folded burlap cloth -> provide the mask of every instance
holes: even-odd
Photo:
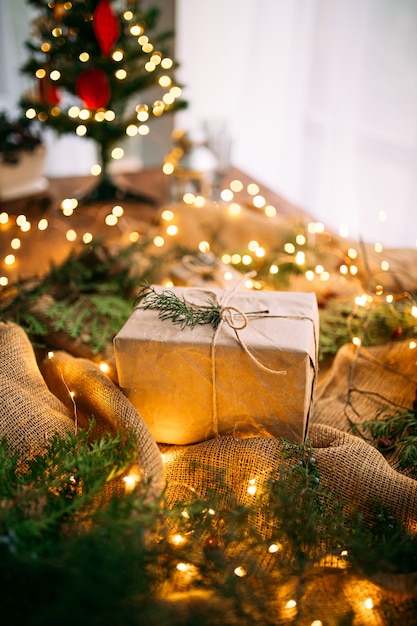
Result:
[[[50,359],[45,359],[42,365],[42,374],[38,366],[33,348],[24,330],[14,323],[0,323],[0,436],[6,438],[13,453],[19,453],[22,462],[43,451],[47,441],[56,434],[65,437],[68,432],[74,432],[76,426],[87,429],[92,417],[95,423],[95,428],[92,434],[124,432],[133,429],[137,440],[137,464],[144,482],[150,482],[149,495],[160,494],[164,484],[161,457],[159,450],[142,418],[119,389],[101,372],[97,365],[88,360],[74,357],[64,352],[58,352]]]

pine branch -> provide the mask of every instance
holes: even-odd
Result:
[[[215,329],[219,326],[221,319],[221,307],[208,300],[206,306],[202,307],[198,307],[188,303],[183,299],[180,298],[173,292],[167,289],[158,294],[149,284],[145,283],[136,300],[135,304],[139,305],[145,309],[155,309],[159,311],[158,317],[162,320],[171,320],[172,323],[180,326],[182,330],[187,327],[192,329],[199,325],[209,324]]]

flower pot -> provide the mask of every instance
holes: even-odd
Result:
[[[47,180],[44,176],[44,168],[46,149],[44,145],[40,145],[32,151],[23,151],[19,153],[19,159],[17,163],[4,163],[0,156],[0,201],[8,201],[40,193],[46,190],[50,186]]]

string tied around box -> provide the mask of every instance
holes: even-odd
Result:
[[[237,340],[241,347],[258,368],[270,374],[277,375],[286,375],[288,371],[273,369],[265,366],[251,351],[241,336],[239,331],[247,327],[249,319],[254,317],[259,318],[270,317],[268,310],[245,312],[234,306],[229,305],[229,301],[242,284],[249,278],[255,276],[257,272],[249,272],[243,276],[233,289],[225,291],[223,297],[219,299],[213,291],[202,288],[188,289],[187,294],[187,299],[178,297],[173,291],[167,290],[159,293],[147,284],[142,291],[137,300],[137,306],[146,309],[157,309],[159,318],[163,320],[169,320],[183,329],[187,327],[193,328],[202,324],[211,324],[214,329],[210,349],[212,388],[212,399],[213,429],[216,437],[219,433],[217,402],[217,376],[216,357],[217,341],[223,321],[233,330]]]

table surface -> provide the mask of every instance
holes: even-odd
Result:
[[[0,224],[0,276],[7,276],[9,283],[43,274],[49,270],[52,264],[59,264],[66,258],[74,245],[66,240],[67,229],[74,229],[80,238],[84,232],[92,232],[95,237],[101,237],[112,243],[123,243],[123,230],[137,223],[145,228],[150,225],[157,225],[161,207],[169,203],[169,177],[163,174],[160,168],[151,168],[132,173],[115,175],[113,180],[117,186],[133,194],[145,194],[152,202],[127,198],[120,200],[104,200],[83,204],[82,197],[96,185],[98,179],[92,176],[50,178],[48,190],[38,195],[24,197],[0,204],[0,213],[6,211],[10,217],[8,224]],[[310,220],[309,216],[298,207],[254,180],[248,175],[235,168],[231,168],[222,182],[222,188],[227,187],[232,180],[238,179],[244,184],[243,198],[248,184],[255,182],[259,188],[259,194],[264,196],[267,202],[275,207],[278,215]],[[104,224],[105,216],[110,213],[115,204],[122,204],[124,211],[124,225],[112,229]],[[67,218],[62,214],[61,203],[64,198],[80,198],[79,205],[71,217]],[[32,225],[28,232],[22,232],[15,222],[18,214],[24,214]],[[47,218],[49,225],[47,231],[39,231],[37,225],[42,217]],[[11,266],[5,265],[4,258],[11,253],[15,254],[16,262]],[[15,252],[11,247],[12,238],[19,238],[22,246]],[[245,200],[250,201],[251,197],[247,192]]]

